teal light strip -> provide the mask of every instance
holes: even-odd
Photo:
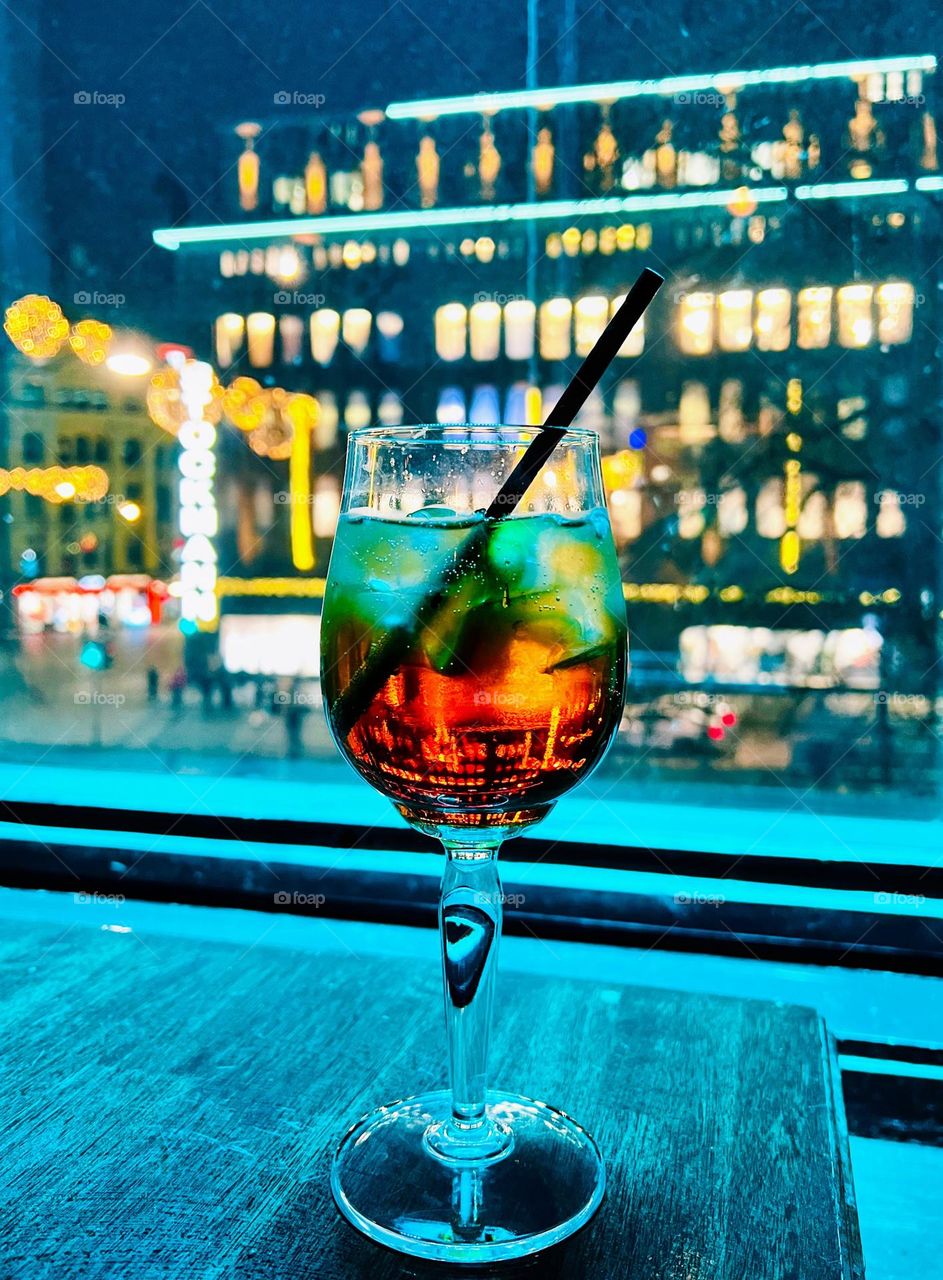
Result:
[[[497,224],[598,215],[615,215],[717,207],[723,207],[740,198],[745,187],[717,191],[639,195],[581,200],[565,200],[431,210],[304,217],[255,222],[158,229],[153,232],[154,243],[164,249],[175,250],[186,244],[221,244],[272,239],[302,235],[352,235],[369,232],[419,230],[438,227]],[[784,186],[748,188],[749,199],[759,204],[784,201],[789,194]]]
[[[917,179],[915,182],[915,188],[920,191],[938,191],[943,190],[943,176],[926,176]]]
[[[560,105],[587,102],[603,102],[642,96],[666,96],[712,90],[721,91],[757,85],[786,84],[855,77],[888,72],[936,71],[937,61],[933,55],[885,58],[793,66],[751,71],[735,70],[708,75],[685,75],[652,80],[615,81],[573,86],[476,94],[392,103],[385,110],[390,119],[425,119],[443,115],[492,112],[510,108],[550,108]]]
[[[864,180],[796,186],[795,191],[796,198],[803,200],[814,200],[848,198],[902,194],[906,193],[910,187],[906,179],[889,179],[887,180]]]
[[[943,1066],[931,1063],[920,1063],[891,1059],[883,1059],[841,1054],[838,1059],[842,1072],[852,1072],[928,1080],[943,1081]]]

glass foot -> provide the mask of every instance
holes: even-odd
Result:
[[[443,1091],[424,1094],[379,1108],[360,1119],[343,1138],[333,1161],[331,1180],[333,1195],[344,1217],[374,1241],[412,1256],[460,1264],[478,1264],[517,1258],[543,1250],[573,1234],[588,1221],[601,1203],[605,1186],[605,1170],[593,1139],[567,1115],[545,1104],[520,1096],[488,1092],[487,1108],[494,1139],[482,1157],[455,1161],[445,1154],[451,1145],[442,1141],[451,1117],[451,1094]]]

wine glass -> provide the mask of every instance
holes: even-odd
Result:
[[[451,1088],[383,1105],[358,1121],[342,1140],[332,1167],[332,1190],[342,1214],[372,1239],[410,1255],[459,1263],[485,1263],[534,1253],[572,1234],[592,1216],[603,1196],[606,1175],[594,1141],[576,1122],[550,1104],[486,1088],[486,1064],[503,902],[497,862],[500,844],[546,816],[556,799],[588,774],[605,752],[622,715],[626,658],[625,603],[604,498],[595,432],[569,429],[518,505],[500,519],[486,518],[485,511],[539,428],[419,426],[357,430],[349,438],[343,499],[325,593],[322,621],[322,689],[331,730],[343,755],[414,827],[441,840],[446,852],[439,912]]]

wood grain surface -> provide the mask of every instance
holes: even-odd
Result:
[[[342,945],[310,951],[241,946],[200,937],[147,939],[111,928],[1,920],[0,938],[2,1085],[0,1109],[0,1276],[5,1280],[166,1280],[252,1280],[470,1276],[482,1272],[404,1260],[362,1238],[337,1215],[328,1186],[329,1157],[346,1124],[377,1103],[443,1084],[444,1070],[439,975],[433,966]],[[833,1058],[818,1016],[796,1007],[608,985],[603,972],[595,984],[499,974],[492,1082],[560,1105],[591,1129],[606,1158],[610,1184],[602,1210],[584,1232],[530,1263],[494,1268],[496,1275],[612,1280],[846,1280],[863,1275]]]

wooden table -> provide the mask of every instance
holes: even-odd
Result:
[[[2,1280],[180,1280],[468,1276],[481,1273],[405,1260],[363,1239],[338,1216],[330,1197],[327,1166],[345,1124],[373,1104],[441,1084],[445,1070],[436,966],[343,943],[300,949],[266,947],[264,916],[252,947],[222,942],[191,922],[212,919],[212,911],[190,912],[189,938],[123,932],[118,908],[112,925],[88,924],[78,908],[58,923],[0,919],[0,969],[3,981],[0,1260]],[[500,1275],[631,1280],[838,1280],[864,1276],[833,1054],[819,1017],[801,1008],[607,985],[604,973],[596,983],[551,981],[520,975],[499,976],[494,1083],[558,1103],[590,1128],[608,1161],[609,1185],[603,1208],[583,1233],[527,1265],[495,1268]],[[367,926],[359,935],[381,938],[384,926]]]

